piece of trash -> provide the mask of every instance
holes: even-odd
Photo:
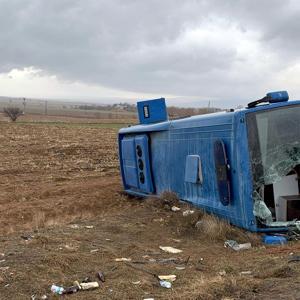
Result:
[[[133,282],[132,283],[132,284],[137,285],[138,285],[142,282],[140,281],[135,281]]]
[[[176,212],[181,210],[181,208],[174,206],[172,206],[171,209],[173,212]]]
[[[86,225],[85,228],[88,229],[93,229],[95,227],[92,225]]]
[[[89,253],[95,253],[99,251],[99,249],[93,249],[89,251],[91,252]]]
[[[226,271],[224,270],[221,271],[217,273],[221,276],[225,276],[226,275]]]
[[[184,266],[176,266],[175,268],[178,270],[185,270],[186,267]]]
[[[77,224],[71,224],[69,227],[73,229],[78,229],[79,227],[79,225]]]
[[[10,285],[11,284],[7,284],[3,287],[9,287]]]
[[[162,280],[160,280],[160,286],[165,288],[170,289],[172,286],[171,282]]]
[[[154,300],[154,298],[145,298],[142,300]]]
[[[47,300],[48,298],[48,296],[47,295],[43,295],[39,298],[42,300]]]
[[[182,250],[167,246],[159,246],[160,249],[166,252],[174,254],[181,253],[182,251]]]
[[[63,294],[71,294],[76,293],[80,290],[78,286],[76,285],[73,286],[65,288]]]
[[[99,271],[98,273],[97,271],[97,276],[101,282],[105,282],[105,277],[103,272]]]
[[[51,287],[51,292],[58,295],[62,295],[64,291],[64,288],[59,286],[57,286],[53,284]]]
[[[193,210],[187,210],[183,211],[183,216],[185,217],[189,215],[194,214],[195,211]]]
[[[130,258],[116,258],[115,261],[118,262],[131,262],[132,259]]]
[[[73,284],[73,285],[78,287],[79,290],[81,290],[81,286],[79,282],[78,281],[74,281]]]
[[[282,236],[270,235],[266,235],[264,236],[263,237],[263,241],[265,244],[274,245],[283,245],[287,243],[287,241],[286,237]]]
[[[251,243],[238,244],[235,240],[229,240],[225,241],[224,245],[225,247],[229,247],[236,251],[245,250],[250,249],[251,247]]]
[[[176,280],[176,275],[158,275],[158,278],[162,281],[167,281],[172,282]]]
[[[288,263],[295,262],[299,262],[300,260],[300,256],[296,255],[294,256],[292,256],[288,261]]]
[[[104,240],[109,241],[113,241],[111,239],[107,238]]]
[[[239,273],[241,276],[245,276],[252,275],[252,272],[250,271],[243,271]]]
[[[34,236],[32,236],[28,234],[29,235],[21,235],[20,237],[26,241],[30,241]]]
[[[81,283],[80,282],[81,289],[84,290],[88,290],[92,289],[99,288],[99,283],[97,282],[89,282],[83,283],[85,282]]]

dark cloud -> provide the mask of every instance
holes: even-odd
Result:
[[[62,79],[97,84],[108,87],[136,92],[151,93],[218,99],[240,99],[246,93],[253,96],[272,86],[273,76],[298,60],[300,15],[300,4],[296,1],[263,0],[259,1],[235,1],[157,0],[145,1],[131,0],[53,0],[49,1],[31,0],[0,1],[0,72],[8,71],[14,68],[34,67],[55,75]]]

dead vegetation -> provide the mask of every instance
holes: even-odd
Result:
[[[291,252],[298,253],[297,243],[277,248],[266,248],[261,245],[260,236],[243,231],[217,218],[180,201],[175,193],[165,192],[158,198],[143,200],[122,194],[115,140],[117,129],[35,124],[1,124],[0,133],[1,138],[0,153],[2,163],[0,167],[1,210],[0,221],[1,226],[0,261],[0,299],[30,299],[31,295],[50,295],[50,286],[54,283],[67,286],[88,276],[94,279],[97,271],[104,271],[107,281],[97,290],[70,295],[65,299],[145,299],[294,299],[300,292],[298,284],[300,263],[287,264]],[[156,274],[164,275],[173,274],[178,277],[170,290],[162,288],[156,278],[148,273],[131,268],[115,258],[131,258],[131,263]],[[239,252],[224,247],[225,239],[233,239],[240,243],[251,241],[252,249]],[[165,253],[159,246],[170,246],[183,251],[177,254]],[[172,212],[173,205],[181,209]],[[183,216],[184,211],[194,211]]]

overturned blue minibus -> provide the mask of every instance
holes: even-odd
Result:
[[[249,103],[246,108],[190,117],[176,120],[168,120],[164,98],[138,102],[139,125],[123,128],[119,132],[119,153],[121,174],[125,191],[130,194],[138,196],[158,195],[165,191],[174,191],[179,198],[218,216],[237,226],[253,231],[279,231],[295,227],[300,228],[300,195],[299,191],[300,165],[300,101],[289,101],[287,91],[269,93],[262,99]]]

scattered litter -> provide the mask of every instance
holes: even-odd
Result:
[[[287,243],[287,241],[286,237],[282,236],[272,235],[266,235],[264,236],[263,237],[263,241],[265,244],[274,245],[282,245]]]
[[[7,284],[3,287],[9,287],[10,285],[11,284]]]
[[[92,225],[88,225],[84,227],[87,229],[93,229],[95,227]]]
[[[299,262],[300,260],[300,256],[296,255],[297,256],[292,256],[288,261],[288,263],[295,262]]]
[[[62,295],[64,291],[64,288],[59,286],[57,286],[53,284],[51,287],[51,292],[58,295]]]
[[[142,300],[154,300],[154,298],[145,298]]]
[[[73,286],[65,288],[63,294],[71,294],[76,293],[81,289],[76,285]]]
[[[186,267],[184,266],[176,266],[175,268],[178,270],[185,270]]]
[[[221,276],[225,276],[226,275],[226,271],[224,270],[221,271],[217,273]]]
[[[99,251],[99,249],[93,249],[89,251],[91,252],[89,253],[95,253]]]
[[[251,243],[238,244],[235,240],[229,240],[225,241],[224,245],[225,247],[229,247],[236,251],[245,250],[250,249],[251,247]]]
[[[183,216],[185,217],[189,215],[194,214],[195,211],[193,210],[186,210],[183,212]]]
[[[132,284],[137,285],[138,285],[142,282],[140,281],[135,281],[133,282],[132,283]]]
[[[73,229],[79,229],[79,225],[77,224],[71,224],[69,227]]]
[[[166,252],[174,254],[181,253],[182,251],[182,250],[167,246],[159,246],[160,249]]]
[[[243,271],[239,273],[241,276],[247,276],[252,275],[252,272],[250,271]]]
[[[97,271],[97,275],[98,279],[102,282],[105,282],[105,277],[103,272],[99,271],[98,273]]]
[[[131,262],[132,259],[130,258],[116,258],[115,261],[118,262]]]
[[[158,275],[158,278],[162,281],[167,281],[172,282],[176,280],[176,275]]]
[[[84,290],[88,290],[92,289],[99,288],[99,283],[97,282],[89,282],[85,283],[80,283],[80,285],[83,291]]]
[[[171,282],[162,280],[158,283],[160,283],[160,286],[165,288],[170,289],[172,286]]]
[[[107,238],[104,240],[109,241],[113,241],[111,239]]]
[[[78,287],[79,290],[81,290],[81,287],[79,282],[77,281],[75,281],[74,280],[73,285]]]
[[[154,263],[155,261],[156,263],[156,259],[152,258],[150,258],[149,261],[150,262]]]
[[[78,249],[78,246],[74,246],[66,244],[64,247],[66,249],[70,251],[73,251]]]
[[[21,235],[20,237],[26,241],[29,241],[34,238],[34,236],[27,234],[29,235]]]
[[[176,212],[181,210],[181,208],[174,206],[172,206],[171,209],[173,212]]]
[[[43,295],[39,298],[42,300],[47,300],[48,298],[48,296],[47,295]]]

